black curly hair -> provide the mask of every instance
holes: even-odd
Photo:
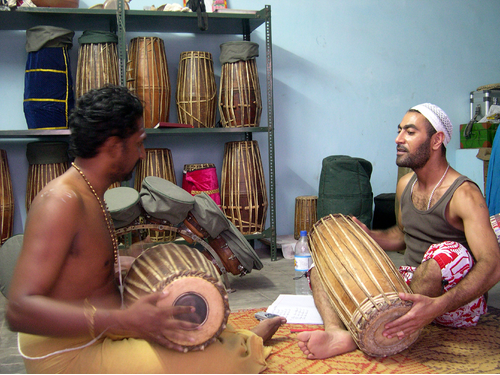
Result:
[[[113,136],[117,136],[122,139],[126,139],[132,135],[138,130],[137,126],[137,122],[143,115],[143,106],[140,100],[129,91],[126,87],[109,85],[105,87],[91,90],[79,98],[69,118],[69,127],[71,131],[69,150],[71,156],[85,158],[91,158],[98,154],[98,150],[109,137]]]

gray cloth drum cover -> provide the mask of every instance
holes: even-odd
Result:
[[[224,213],[211,197],[205,192],[194,195],[194,208],[190,211],[202,228],[207,231],[212,238],[217,237],[223,230],[228,230],[230,226],[230,222]]]
[[[220,233],[220,235],[226,242],[231,250],[237,258],[243,267],[249,272],[253,269],[259,270],[263,268],[263,265],[258,256],[252,247],[240,231],[236,228],[232,222],[228,222],[230,223],[230,228]]]
[[[0,292],[7,298],[8,293],[15,266],[22,247],[24,235],[23,234],[19,234],[9,238],[0,248]]]
[[[134,222],[140,215],[142,211],[141,210],[139,193],[135,189],[128,187],[117,187],[115,188],[109,189],[105,192],[104,197],[106,203],[111,217],[113,221],[115,228],[119,228],[127,226]]]
[[[182,222],[187,216],[192,209],[195,201],[193,196],[175,184],[165,179],[154,176],[148,176],[143,179],[140,194],[141,204],[145,211],[150,215],[155,218],[166,220],[175,226]]]

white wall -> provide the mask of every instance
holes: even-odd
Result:
[[[272,30],[274,83],[277,210],[278,234],[293,233],[295,196],[317,194],[322,159],[330,155],[341,154],[364,158],[373,163],[372,184],[374,195],[395,191],[397,172],[394,140],[399,122],[408,108],[422,102],[433,102],[446,111],[455,127],[454,137],[448,147],[448,156],[453,167],[464,173],[470,170],[466,158],[460,157],[460,165],[456,165],[455,151],[459,148],[459,125],[469,120],[469,92],[481,85],[500,82],[498,43],[500,5],[499,1],[443,0],[319,0],[314,2],[273,0],[228,0],[229,7],[237,9],[260,9],[270,3],[272,10]],[[0,129],[26,129],[22,106],[25,60],[25,32],[0,32],[0,82],[2,95],[0,99]],[[219,43],[238,38],[233,36],[199,37],[156,34],[165,39],[171,82],[175,85],[179,51],[200,48],[213,53],[217,80],[220,75],[218,56]],[[191,145],[180,137],[169,141],[155,139],[152,144],[165,143],[172,148],[176,170],[181,171],[184,163],[207,161],[221,165],[223,141],[219,141],[218,150],[205,151],[204,147]],[[22,230],[26,175],[24,171],[27,167],[23,152],[11,144],[24,144],[19,141],[0,142],[9,151],[9,162],[15,166],[14,189],[21,198],[16,198],[16,230]],[[262,53],[258,60],[262,90],[265,94],[265,31],[263,26],[252,34],[252,40],[260,44]],[[265,163],[267,159],[265,137],[255,134]],[[141,9],[145,5],[153,5],[147,0],[135,0],[130,3],[131,9]],[[77,58],[77,34],[74,39],[73,66]],[[84,8],[97,3],[81,0],[80,7]],[[171,108],[171,120],[175,122],[175,107]]]

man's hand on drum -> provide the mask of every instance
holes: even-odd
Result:
[[[437,317],[444,313],[439,298],[433,298],[418,294],[414,294],[400,293],[399,296],[402,300],[414,302],[411,309],[405,314],[399,318],[385,325],[385,329],[383,335],[388,338],[397,337],[401,339],[412,334],[432,322]]]
[[[178,341],[184,341],[195,342],[188,331],[200,328],[198,324],[176,319],[177,315],[193,313],[196,309],[191,306],[162,306],[157,303],[168,295],[161,292],[157,292],[140,298],[124,311],[120,322],[120,326],[129,336],[132,331],[135,337],[153,341],[170,349],[179,351],[183,351],[184,347],[174,343],[166,338],[167,333],[170,338]]]

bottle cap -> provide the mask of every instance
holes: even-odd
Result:
[[[302,230],[301,232],[300,230],[300,236],[307,236],[307,231],[306,230]]]

